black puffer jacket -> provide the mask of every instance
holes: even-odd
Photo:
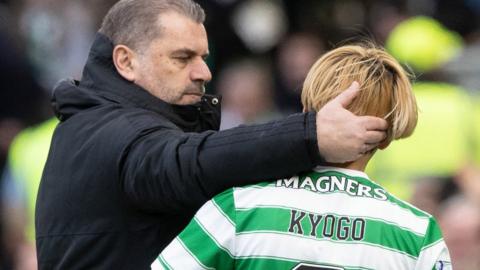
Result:
[[[56,129],[39,190],[36,209],[36,231],[37,249],[40,269],[147,269],[159,253],[187,223],[199,206],[216,194],[227,188],[290,175],[314,167],[320,160],[316,144],[315,114],[297,114],[284,120],[262,125],[241,127],[221,132],[214,131],[219,127],[219,105],[208,96],[200,104],[189,106],[174,106],[161,101],[139,87],[120,78],[111,61],[112,45],[107,38],[99,34],[94,42],[81,82],[62,82],[55,90],[53,100],[54,109],[61,122]]]

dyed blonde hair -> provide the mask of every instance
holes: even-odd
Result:
[[[389,142],[393,140],[407,137],[411,135],[417,123],[417,106],[408,74],[394,58],[382,49],[378,48],[371,44],[353,45],[343,46],[326,53],[312,66],[305,80],[302,92],[302,103],[306,111],[317,111],[347,88],[354,80],[360,83],[360,92],[351,104],[346,108],[357,115],[368,115],[384,118],[389,124],[386,140]]]

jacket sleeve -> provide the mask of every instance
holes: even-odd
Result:
[[[152,212],[172,212],[196,209],[215,195],[231,187],[245,185],[267,180],[285,177],[310,169],[322,161],[317,148],[315,117],[314,113],[293,115],[283,120],[260,125],[244,126],[222,131],[208,131],[201,133],[185,133],[178,130],[164,129],[147,132],[135,140],[125,152],[120,166],[122,186],[128,199],[138,207]]]

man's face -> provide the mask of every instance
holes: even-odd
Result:
[[[171,104],[184,105],[189,105],[199,102],[204,92],[204,85],[211,80],[211,73],[204,60],[208,55],[208,42],[205,27],[201,24],[197,23],[189,18],[174,12],[170,12],[161,15],[159,23],[162,27],[160,36],[152,41],[144,51],[139,52],[138,65],[136,68],[136,76],[135,83],[141,86],[153,95],[166,102]]]

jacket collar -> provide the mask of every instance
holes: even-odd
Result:
[[[82,79],[80,83],[80,88],[86,88],[95,90],[98,94],[111,101],[118,103],[145,109],[155,112],[163,116],[185,131],[197,132],[211,129],[218,130],[220,125],[220,104],[221,99],[219,96],[205,95],[199,103],[192,105],[182,106],[169,104],[152,95],[141,87],[124,79],[116,70],[112,60],[113,44],[107,37],[99,33],[97,33],[84,69]]]

